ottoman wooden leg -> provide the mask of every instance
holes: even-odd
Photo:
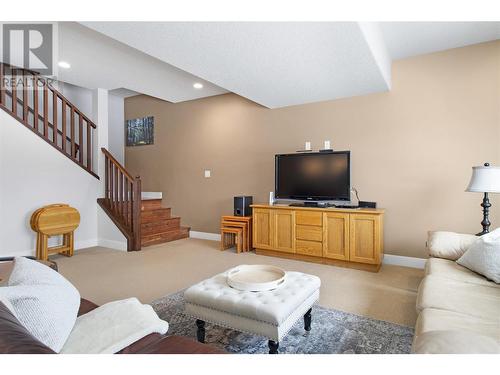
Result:
[[[312,316],[311,314],[312,308],[308,310],[304,316],[304,328],[306,331],[310,331],[311,330],[311,326]]]
[[[269,350],[269,354],[278,354],[279,342],[273,341],[274,340],[269,340],[268,343]]]
[[[205,341],[205,321],[197,319],[196,321],[197,329],[197,340],[202,343],[206,342]]]

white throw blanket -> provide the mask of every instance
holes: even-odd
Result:
[[[132,298],[123,300],[111,302],[101,306],[77,318],[75,325],[63,347],[60,353],[69,354],[110,354],[115,353],[121,350],[149,334],[154,333],[166,334],[168,328],[168,323],[159,318],[151,306],[142,304],[135,298]]]

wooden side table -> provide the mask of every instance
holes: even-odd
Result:
[[[244,244],[243,235],[243,228],[236,228],[226,227],[221,229],[221,250],[225,250],[235,245],[236,245],[237,254],[243,251],[243,242]]]

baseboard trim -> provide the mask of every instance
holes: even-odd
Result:
[[[425,265],[426,259],[413,257],[401,256],[389,254],[384,254],[383,264],[403,266],[413,268],[423,269]]]
[[[221,238],[220,234],[214,233],[202,232],[196,231],[192,231],[191,229],[190,234],[190,238],[202,239],[215,241],[219,241],[222,239]]]
[[[384,254],[383,264],[403,266],[412,268],[423,269],[425,265],[426,259],[420,258],[403,256],[388,254]],[[205,239],[205,240],[220,241],[221,239],[220,234],[214,233],[203,232],[195,231],[190,231],[190,238]]]
[[[77,250],[93,247],[98,246],[98,239],[89,239],[91,240],[75,241],[74,249]]]
[[[104,239],[99,239],[98,242],[98,246],[106,247],[109,248],[123,251],[127,251],[127,242]]]

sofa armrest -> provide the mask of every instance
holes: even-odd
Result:
[[[428,252],[431,257],[434,257],[451,260],[455,261],[462,256],[472,243],[476,241],[478,237],[474,235],[443,231],[428,231],[428,238],[426,244]]]
[[[55,352],[31,335],[4,304],[0,302],[0,354],[55,354]]]

